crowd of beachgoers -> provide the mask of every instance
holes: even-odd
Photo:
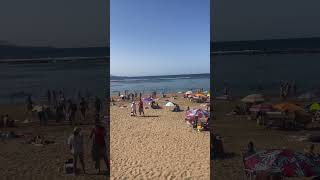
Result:
[[[207,124],[210,120],[209,112],[210,96],[209,92],[199,89],[200,90],[171,93],[166,93],[150,92],[146,93],[134,92],[121,92],[116,95],[111,97],[111,134],[110,143],[112,151],[110,156],[112,161],[111,172],[111,178],[120,179],[209,179],[209,169],[210,165],[209,158],[209,134],[207,130]],[[195,152],[199,155],[190,156]]]
[[[293,80],[291,83],[282,81],[280,85],[279,97],[264,95],[261,90],[241,98],[235,98],[231,96],[230,89],[226,86],[224,89],[224,95],[220,97],[213,97],[213,108],[212,112],[216,116],[210,127],[211,131],[211,149],[212,171],[217,172],[212,175],[217,179],[224,177],[228,177],[228,179],[281,179],[288,177],[300,179],[308,179],[312,178],[317,179],[320,174],[320,151],[316,144],[320,142],[320,134],[316,132],[320,127],[320,110],[319,93],[315,90],[298,95],[297,86]]]
[[[89,96],[83,97],[79,91],[77,99],[68,98],[63,91],[48,90],[45,94],[46,99],[39,102],[34,102],[31,95],[26,97],[26,103],[23,105],[3,105],[2,114],[0,121],[0,135],[3,151],[13,144],[20,143],[34,145],[39,147],[54,146],[65,146],[64,150],[56,152],[56,156],[60,156],[62,162],[58,165],[63,168],[62,174],[87,175],[87,164],[94,164],[94,167],[97,171],[97,175],[103,172],[104,175],[108,174],[110,169],[108,134],[109,118],[106,114],[104,99],[102,100],[98,97],[93,97]],[[101,171],[101,159],[104,162],[106,171]],[[79,159],[83,171],[78,170]],[[24,159],[14,160],[18,163]],[[88,163],[90,154],[92,160]],[[18,149],[13,149],[10,151],[14,152]],[[6,163],[1,163],[1,165]]]

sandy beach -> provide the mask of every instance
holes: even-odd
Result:
[[[224,101],[214,100],[214,110],[213,112],[216,117],[213,121],[212,125],[215,133],[221,134],[225,152],[231,156],[224,159],[216,160],[211,161],[211,165],[212,179],[217,180],[229,179],[232,180],[240,180],[245,179],[243,168],[244,168],[241,155],[246,149],[249,141],[253,141],[257,151],[265,149],[278,148],[285,148],[303,152],[304,148],[310,145],[310,142],[298,140],[300,137],[315,131],[307,130],[286,130],[266,129],[265,127],[257,125],[256,121],[247,119],[247,116],[227,116],[226,114],[232,111],[236,105],[241,103],[238,101]],[[293,180],[297,179],[302,180],[313,179],[311,178],[289,178]],[[319,153],[320,151],[319,145],[316,144],[315,152]]]
[[[160,99],[159,104],[164,109],[149,109],[145,110],[146,117],[139,116],[135,117],[130,117],[130,106],[129,102],[116,102],[115,105],[110,107],[111,117],[111,125],[110,129],[111,137],[110,143],[111,155],[111,179],[190,179],[201,179],[205,180],[209,179],[210,171],[210,163],[209,156],[210,152],[209,145],[209,132],[198,132],[192,129],[185,121],[185,111],[181,112],[170,112],[170,108],[164,107],[164,99]],[[187,106],[191,108],[201,108],[200,104],[191,102],[179,96],[178,99],[172,101],[179,104],[182,110],[186,110]],[[119,105],[124,105],[128,107],[120,108]]]
[[[82,180],[97,179],[106,179],[103,174],[98,175],[94,167],[94,162],[91,157],[91,147],[92,143],[89,137],[93,125],[79,125],[83,130],[85,149],[85,158],[87,175],[79,174],[78,176],[70,175],[66,175],[64,169],[64,164],[66,160],[72,157],[67,145],[67,139],[73,130],[74,126],[63,124],[58,124],[53,120],[49,120],[48,127],[40,127],[39,122],[36,117],[34,122],[23,124],[22,121],[26,119],[25,109],[25,105],[1,105],[0,114],[8,113],[11,118],[20,121],[16,121],[17,127],[13,128],[8,128],[7,131],[13,131],[18,134],[24,134],[32,136],[40,134],[44,136],[46,140],[54,141],[56,143],[41,146],[37,146],[25,143],[26,138],[13,138],[0,140],[0,173],[1,179],[8,180],[20,179],[45,180],[45,179],[52,180],[57,180],[61,179],[66,180],[78,179]],[[88,120],[82,124],[93,123],[93,113],[90,112]],[[105,167],[101,160],[102,167],[105,168]],[[81,168],[80,163],[77,168]],[[0,131],[4,131],[1,127]]]

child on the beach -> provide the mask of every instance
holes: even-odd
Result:
[[[134,101],[133,101],[131,105],[131,116],[135,116],[136,114],[136,105]]]
[[[80,161],[80,162],[82,166],[84,174],[85,172],[84,155],[84,143],[83,136],[81,133],[81,129],[77,127],[75,127],[73,133],[68,139],[68,144],[71,152],[73,156],[74,170],[74,174],[78,173],[77,172],[77,161],[79,157]]]

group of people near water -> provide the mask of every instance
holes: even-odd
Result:
[[[297,94],[297,87],[295,81],[292,81],[291,83],[283,81],[281,81],[280,86],[280,98],[284,100],[286,100],[288,97],[292,96],[296,96]]]
[[[95,162],[95,168],[100,174],[101,168],[100,169],[101,158],[104,162],[106,167],[110,172],[110,162],[107,154],[107,144],[105,139],[106,137],[106,130],[102,124],[98,122],[97,121],[95,126],[91,131],[91,132],[89,136],[92,140],[92,147],[91,152],[92,158]],[[68,139],[68,143],[70,151],[73,156],[73,170],[74,174],[78,174],[77,168],[78,160],[79,158],[80,162],[84,175],[86,172],[85,168],[84,141],[84,135],[81,128],[77,127],[75,127],[72,134],[70,135]]]
[[[58,123],[62,121],[70,122],[70,124],[76,124],[76,115],[79,110],[81,116],[81,120],[84,121],[87,119],[87,114],[90,107],[87,99],[91,97],[90,96],[86,99],[79,94],[78,95],[78,99],[79,103],[78,104],[73,100],[71,98],[67,99],[64,94],[63,91],[59,91],[59,99],[56,95],[56,91],[52,91],[52,94],[49,89],[47,92],[47,105],[43,104],[38,106],[37,113],[41,125],[47,125],[48,118],[54,118],[56,121]],[[102,106],[101,100],[96,96],[94,102],[95,114],[99,116]],[[33,113],[35,105],[32,100],[31,96],[27,96],[27,111]]]

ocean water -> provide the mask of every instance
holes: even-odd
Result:
[[[212,65],[211,76],[212,74],[212,85],[216,94],[221,95],[223,92],[225,81],[229,87],[231,95],[240,96],[258,92],[266,94],[278,95],[280,91],[280,81],[296,81],[297,89],[299,93],[301,93],[315,89],[319,89],[320,85],[319,71],[320,69],[320,54],[268,54],[266,55],[236,55],[214,56],[211,57]],[[262,87],[262,92],[257,90],[259,85]]]
[[[45,63],[19,64],[0,64],[0,82],[1,86],[0,91],[0,103],[18,103],[25,102],[26,94],[32,94],[32,98],[36,102],[42,101],[44,98],[48,89],[57,91],[62,90],[64,91],[66,96],[69,97],[76,98],[79,91],[84,95],[88,94],[94,96],[98,96],[102,98],[106,97],[106,89],[109,85],[106,81],[107,64],[103,61],[94,60],[85,62],[81,61],[67,62]]]
[[[185,75],[180,75],[160,76],[156,76],[134,77],[111,77],[110,88],[110,93],[115,95],[119,91],[123,93],[125,90],[148,93],[149,92],[156,91],[160,93],[163,92],[167,93],[191,90],[195,90],[201,88],[205,90],[210,90],[210,74],[187,74]]]

